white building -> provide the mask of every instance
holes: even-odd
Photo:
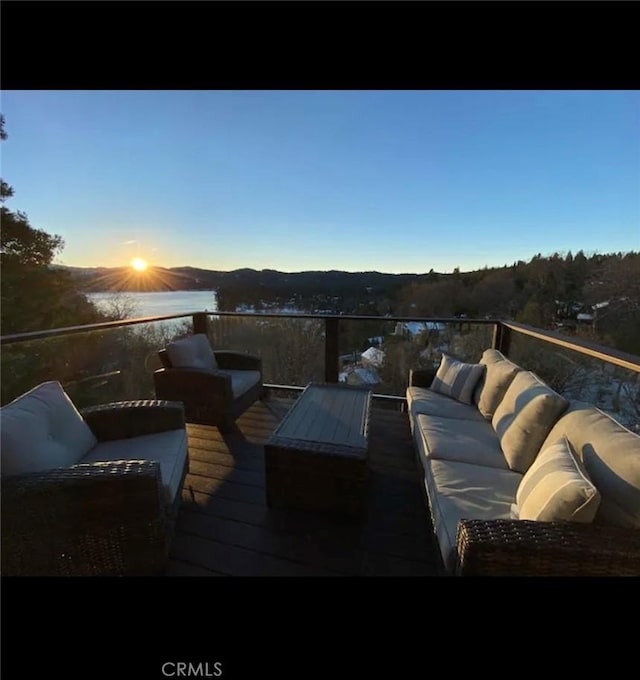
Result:
[[[381,368],[384,364],[385,352],[381,350],[374,347],[369,347],[366,351],[361,354],[361,360],[364,366],[372,366],[376,368]]]

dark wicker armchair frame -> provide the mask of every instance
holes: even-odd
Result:
[[[442,558],[440,564],[442,574],[465,576],[640,576],[640,530],[601,525],[566,522],[540,522],[521,520],[492,520],[462,519],[457,526],[457,556],[454,575],[445,571]],[[419,387],[429,387],[435,375],[435,369],[418,369],[410,372],[409,385]],[[416,457],[421,474],[425,472],[417,452]],[[430,501],[425,491],[424,497],[430,513]]]
[[[2,574],[28,576],[123,576],[158,575],[164,572],[176,513],[180,502],[180,491],[171,507],[166,504],[161,482],[159,462],[151,460],[122,460],[124,461],[82,464],[40,472],[2,478]],[[149,400],[107,404],[83,410],[82,415],[99,441],[115,440],[181,428],[185,424],[182,404]],[[183,477],[189,467],[187,456]]]
[[[262,362],[260,357],[235,351],[223,350],[213,351],[219,369],[260,371],[259,382],[237,398],[233,396],[231,378],[222,372],[214,369],[210,370],[173,367],[165,349],[159,351],[159,356],[164,368],[154,371],[154,384],[157,398],[178,401],[184,404],[186,421],[190,423],[218,426],[222,430],[228,430],[232,428],[236,419],[263,395]]]

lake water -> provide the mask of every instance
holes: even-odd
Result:
[[[142,292],[120,293],[91,293],[86,296],[99,308],[108,311],[114,308],[126,311],[125,318],[156,316],[184,313],[188,314],[200,311],[217,311],[217,297],[215,291],[170,291],[168,292]]]

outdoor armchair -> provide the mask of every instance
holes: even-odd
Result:
[[[187,439],[182,404],[147,400],[113,403],[78,411],[57,381],[40,384],[0,409],[0,423],[2,467],[2,575],[73,576],[105,575],[111,576],[160,574],[164,571],[173,524],[180,501],[182,483],[188,467]]]
[[[164,368],[154,371],[155,397],[184,403],[186,422],[218,426],[224,430],[232,427],[236,418],[260,398],[263,392],[262,373],[262,363],[259,357],[235,351],[213,349],[206,334],[200,333],[173,342],[158,353]]]

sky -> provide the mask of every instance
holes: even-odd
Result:
[[[640,250],[640,91],[343,90],[339,91],[10,91],[2,92],[0,106],[9,138],[1,144],[2,176],[16,191],[6,206],[26,213],[32,226],[62,236],[66,245],[55,261],[72,266],[122,266],[136,256],[160,267],[191,266],[225,271],[246,267],[286,271],[327,270],[399,272],[465,271],[526,261],[536,254],[584,250],[585,254]]]

